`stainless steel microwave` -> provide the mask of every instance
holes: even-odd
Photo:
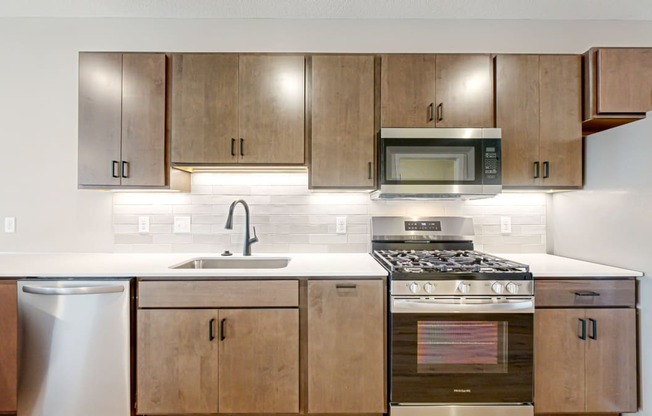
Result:
[[[379,190],[372,194],[372,198],[460,198],[489,197],[500,193],[502,189],[501,162],[501,129],[497,128],[384,128],[380,130],[379,157]]]

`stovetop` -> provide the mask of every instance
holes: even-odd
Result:
[[[373,255],[390,273],[391,279],[398,280],[448,279],[453,278],[496,280],[502,279],[515,280],[524,280],[533,279],[528,266],[509,260],[473,250],[413,250],[401,249],[397,250],[385,249],[373,250]]]

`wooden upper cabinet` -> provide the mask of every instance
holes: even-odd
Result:
[[[308,286],[308,413],[386,413],[385,320],[384,282],[380,280],[355,280],[349,281],[327,280],[309,280]]]
[[[173,54],[172,59],[171,128],[172,144],[172,164],[182,166],[241,163],[246,164],[304,164],[304,95],[305,59],[302,55],[179,54]]]
[[[652,48],[592,48],[584,54],[584,121],[583,126],[584,134],[589,134],[645,118],[646,112],[652,110]]]
[[[460,55],[386,55],[382,56],[381,85],[381,127],[493,127],[493,68],[490,55],[476,54]]]
[[[493,86],[493,67],[490,55],[436,55],[436,97],[435,118],[437,127],[494,127]]]
[[[247,164],[304,164],[304,145],[305,57],[301,55],[240,55],[239,70],[239,162]]]
[[[238,56],[234,54],[172,54],[171,106],[170,119],[172,150],[171,159],[173,164],[212,164],[233,163],[237,161],[235,149],[238,131]],[[232,143],[234,147],[233,154],[231,150]]]
[[[84,187],[115,187],[120,186],[143,187],[165,187],[169,185],[169,174],[167,170],[165,124],[166,94],[166,58],[165,54],[131,53],[84,53],[79,54],[79,186]]]
[[[581,98],[581,63],[579,55],[499,55],[495,57],[496,83],[496,127],[502,128],[503,185],[507,187],[578,188],[582,186],[582,165]]]
[[[17,309],[17,289],[15,280],[8,280],[4,281],[0,281],[0,385],[0,413],[6,412],[15,413],[17,408],[17,374],[18,334]]]
[[[374,187],[375,147],[375,107],[374,103],[375,83],[375,61],[373,56],[336,56],[313,56],[309,65],[312,89],[310,95],[310,188],[370,188]]]

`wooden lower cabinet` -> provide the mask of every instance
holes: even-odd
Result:
[[[0,413],[9,412],[16,412],[17,402],[17,334],[18,330],[17,317],[17,292],[15,280],[7,280],[5,281],[0,281]]]
[[[561,413],[614,413],[637,412],[636,339],[636,308],[560,308],[556,309],[537,309],[535,316],[535,412],[544,414]]]
[[[137,414],[206,414],[227,413],[299,413],[299,358],[298,309],[142,309],[138,311],[137,360]]]
[[[385,320],[385,289],[383,280],[338,281],[334,280],[309,280],[308,285],[308,413],[386,413]]]

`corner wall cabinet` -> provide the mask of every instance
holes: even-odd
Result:
[[[308,131],[310,154],[309,168],[310,174],[310,187],[314,189],[325,188],[354,188],[372,189],[375,184],[375,139],[376,135],[375,98],[375,56],[339,55],[318,55],[310,57],[308,63],[311,90],[309,96],[310,121]]]
[[[17,389],[18,333],[17,310],[17,289],[15,280],[4,280],[0,282],[0,413],[15,413],[17,408]]]
[[[267,54],[208,54],[172,54],[171,117],[172,162],[174,166],[192,168],[193,166],[233,164],[304,165],[304,99],[305,59],[303,55]]]
[[[583,132],[587,135],[634,121],[645,118],[648,111],[652,110],[652,48],[592,48],[584,54],[584,113]]]
[[[78,183],[81,188],[154,187],[163,188],[170,186],[170,173],[168,169],[166,149],[166,55],[161,53],[121,53],[81,52],[79,56],[79,138]]]
[[[534,401],[536,413],[628,413],[637,411],[637,392],[635,280],[541,280],[536,282],[537,309],[535,315],[535,394]]]
[[[413,55],[382,55],[381,84],[381,127],[494,127],[493,70],[491,55],[486,54]]]
[[[495,57],[496,75],[496,127],[502,128],[503,186],[508,187],[545,188],[580,188],[582,184],[583,163],[582,158],[581,81],[581,58],[577,55],[499,55]]]

